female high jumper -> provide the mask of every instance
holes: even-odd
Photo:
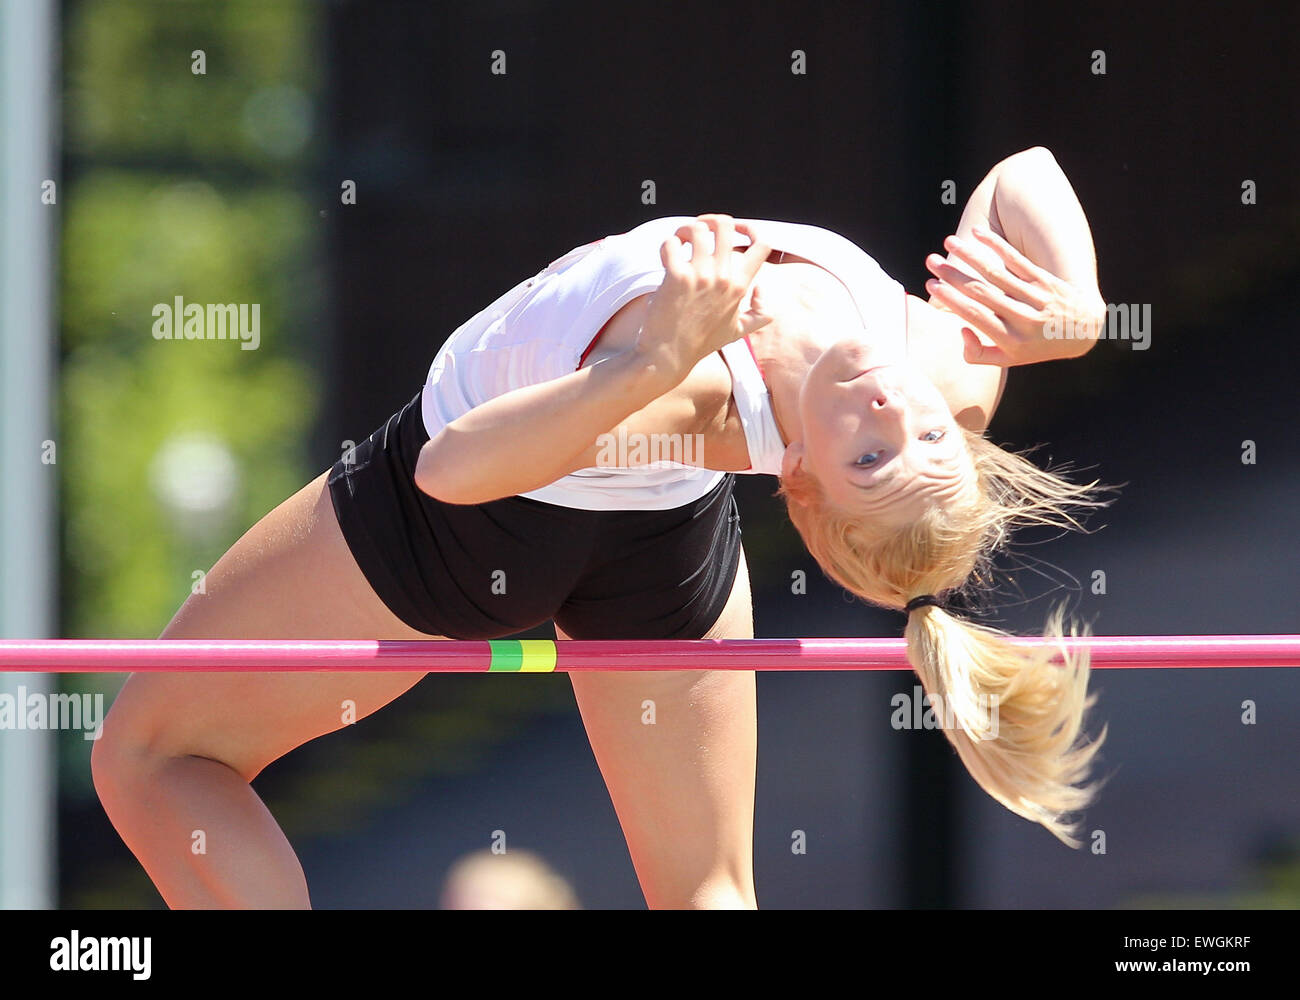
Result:
[[[1067,482],[984,438],[1010,367],[1085,354],[1105,317],[1089,225],[1070,185],[1047,149],[1032,148],[999,162],[974,191],[943,257],[927,257],[929,301],[910,296],[855,244],[822,228],[717,215],[659,219],[570,251],[459,327],[437,354],[422,390],[362,444],[251,527],[207,574],[206,593],[189,597],[162,635],[165,639],[479,639],[506,636],[552,620],[559,639],[752,638],[750,590],[733,493],[734,473],[778,475],[791,519],[826,575],[868,602],[907,612],[907,655],[925,688],[957,722],[945,732],[974,779],[1001,804],[1077,847],[1075,815],[1095,792],[1085,783],[1098,743],[1083,732],[1088,680],[1087,654],[1072,654],[1063,667],[951,612],[942,597],[981,584],[989,560],[1019,523],[1078,526],[1070,510],[1098,504],[1090,487]],[[95,786],[111,821],[172,908],[309,907],[306,878],[291,845],[249,783],[271,762],[311,740],[376,711],[414,686],[422,673],[184,673],[131,675],[115,702],[91,757]],[[701,671],[572,673],[570,681],[649,907],[756,907],[751,858],[757,748],[754,673]],[[645,440],[694,441],[685,460],[645,461]],[[647,698],[656,704],[656,725],[640,721]],[[192,852],[193,831],[205,831],[206,853]],[[1046,635],[1062,634],[1060,612],[1050,615]]]

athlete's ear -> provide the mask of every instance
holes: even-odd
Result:
[[[804,457],[804,447],[800,441],[795,441],[788,445],[783,455],[781,470],[781,478],[785,480],[794,475],[801,465]],[[795,502],[806,507],[806,502],[796,497]]]

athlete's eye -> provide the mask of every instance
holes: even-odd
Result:
[[[921,440],[933,443],[943,440],[946,435],[946,431],[942,429],[933,429],[922,435]]]
[[[866,453],[859,457],[854,463],[858,468],[867,468],[877,463],[881,452],[876,451],[874,452]]]

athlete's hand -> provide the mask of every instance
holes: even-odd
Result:
[[[675,385],[685,378],[698,362],[727,344],[766,326],[774,318],[765,311],[760,292],[754,281],[760,267],[767,259],[772,247],[762,242],[745,223],[736,223],[731,216],[700,215],[695,222],[683,226],[661,245],[661,258],[667,271],[664,281],[652,298],[638,340],[637,351]],[[740,232],[752,240],[745,252],[735,253],[735,233]]]
[[[948,263],[936,253],[926,258],[926,267],[936,276],[925,284],[936,306],[952,312],[993,341],[993,347],[982,342],[971,329],[962,328],[966,362],[1007,367],[1081,356],[1089,351],[1100,336],[1108,314],[1105,303],[1097,289],[1081,290],[1029,260],[1006,240],[985,228],[975,227],[972,241],[950,236],[943,246],[978,277]]]

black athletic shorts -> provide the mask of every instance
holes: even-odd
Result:
[[[740,526],[730,473],[704,498],[671,510],[593,511],[570,508],[516,496],[477,505],[448,505],[421,492],[414,483],[415,464],[427,435],[418,394],[332,469],[328,478],[334,509],[349,548],[376,594],[399,619],[420,632],[458,639],[487,639],[511,635],[552,620],[572,638],[599,639],[700,638],[716,622],[730,595],[740,558]]]

